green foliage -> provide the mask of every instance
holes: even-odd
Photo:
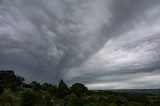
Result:
[[[45,91],[47,91],[52,95],[56,95],[57,89],[57,87],[51,84],[45,83],[42,85],[42,89]]]
[[[33,90],[35,91],[39,91],[41,88],[41,87],[40,83],[36,82],[37,81],[32,81],[30,85],[31,85]]]
[[[83,106],[81,99],[80,99],[74,94],[72,93],[65,98],[67,102],[66,105],[67,106]]]
[[[14,74],[14,71],[9,71],[11,70],[6,71],[2,70],[0,72],[0,84],[3,86],[7,86],[11,84],[12,84],[12,81],[13,83],[16,77]]]
[[[15,81],[17,85],[18,86],[22,86],[22,85],[25,80],[24,78],[18,75],[17,74]]]
[[[137,102],[130,102],[126,105],[131,106],[147,106],[145,104]]]
[[[0,86],[0,93],[1,95],[4,91],[4,90],[3,86]]]
[[[14,71],[10,70],[4,71],[5,70],[1,70],[0,73],[0,84],[5,87],[12,87],[13,85],[16,86],[21,86],[24,80],[24,78],[14,74]]]
[[[16,83],[12,83],[10,87],[12,91],[16,92],[18,89],[18,85]]]
[[[46,105],[47,106],[52,106],[53,105],[51,96],[47,95],[44,100]]]
[[[78,96],[82,96],[80,95],[84,94],[88,92],[87,86],[86,88],[83,84],[78,83],[74,83],[76,84],[73,84],[71,88],[71,92],[76,94]]]
[[[26,91],[22,93],[22,98],[21,105],[24,106],[37,106],[35,105],[40,104],[42,96],[41,98],[41,95],[38,94],[34,92],[30,91]]]
[[[60,82],[58,86],[57,92],[57,96],[60,98],[63,98],[68,95],[70,91],[68,87],[64,82],[63,80],[60,80]]]

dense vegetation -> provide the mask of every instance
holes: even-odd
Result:
[[[41,84],[35,81],[34,81],[29,84],[24,83],[24,78],[15,74],[14,71],[5,70],[1,70],[0,73],[0,106],[160,106],[160,94],[136,93],[121,93],[110,91],[92,91],[87,89],[83,84],[77,83],[74,84],[69,88],[62,79],[57,86],[47,83]]]

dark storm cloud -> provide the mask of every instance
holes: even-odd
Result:
[[[69,67],[77,66],[87,59],[91,55],[100,47],[100,45],[97,40],[99,37],[101,24],[105,24],[107,21],[107,14],[100,16],[100,12],[105,11],[99,7],[103,3],[97,4],[95,0],[93,3],[89,1],[88,2],[80,1],[77,2],[69,0],[70,1],[61,1],[57,0],[53,1],[47,0],[49,1],[37,0],[33,1],[29,0],[4,0],[0,8],[1,16],[0,22],[1,21],[0,33],[1,41],[1,61],[1,67],[4,68],[8,67],[21,71],[18,73],[27,73],[26,77],[32,77],[28,79],[33,79],[48,80],[58,80],[64,72],[68,70]],[[93,19],[91,15],[96,16]],[[21,72],[25,70],[28,72]],[[97,10],[96,7],[101,9]],[[97,11],[94,14],[94,10]],[[103,18],[106,19],[103,22]]]
[[[157,48],[160,46],[159,39],[159,15],[157,15],[159,7],[159,0],[116,0],[63,0],[0,0],[0,68],[6,68],[15,69],[18,74],[25,76],[28,81],[34,80],[38,80],[42,82],[46,81],[56,83],[61,77],[68,81],[68,83],[72,83],[73,79],[78,82],[93,83],[100,81],[96,79],[105,76],[113,75],[117,76],[118,74],[123,73],[126,75],[126,79],[128,79],[128,73],[137,75],[140,69],[144,69],[147,73],[153,70],[159,66],[159,57]],[[141,55],[145,56],[141,59],[138,59]],[[112,82],[110,76],[108,81]],[[128,55],[126,59],[124,55]],[[137,65],[137,61],[141,62]],[[148,28],[147,25],[151,25]],[[102,82],[106,80],[100,80]]]

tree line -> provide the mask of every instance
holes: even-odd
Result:
[[[35,99],[32,98],[35,96],[34,93],[40,94],[41,92],[43,95],[44,91],[46,94],[46,91],[49,95],[54,96],[58,99],[63,99],[68,95],[72,93],[73,93],[78,96],[80,96],[87,93],[88,91],[87,86],[86,88],[83,84],[77,83],[73,84],[70,88],[67,86],[65,82],[61,79],[58,85],[58,86],[48,83],[41,84],[36,81],[32,81],[30,84],[24,83],[25,79],[19,75],[15,75],[15,72],[12,70],[1,70],[0,73],[0,94],[3,94],[4,91],[9,89],[10,91],[14,92],[25,91],[22,94],[22,101],[21,106],[23,103],[23,106],[32,106],[32,101],[34,105],[34,103],[38,97],[35,97]]]
[[[16,75],[14,71],[12,70],[1,70],[0,73],[0,106],[160,106],[160,95],[153,95],[145,94],[141,95],[137,94],[117,93],[110,91],[101,90],[95,91],[90,90],[82,84],[80,83],[76,83],[69,87],[67,85],[62,79],[60,80],[58,86],[48,83],[41,84],[36,81],[32,81],[30,84],[24,83],[25,79],[21,76],[20,75]]]

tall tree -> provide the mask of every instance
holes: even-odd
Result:
[[[16,75],[15,75],[14,71],[10,70],[1,70],[0,73],[0,84],[5,87],[12,87],[13,85],[19,87],[17,86],[21,86],[23,84],[24,78],[20,76]]]
[[[63,98],[69,94],[70,90],[63,80],[61,79],[59,83],[57,91],[57,95],[59,98]]]

